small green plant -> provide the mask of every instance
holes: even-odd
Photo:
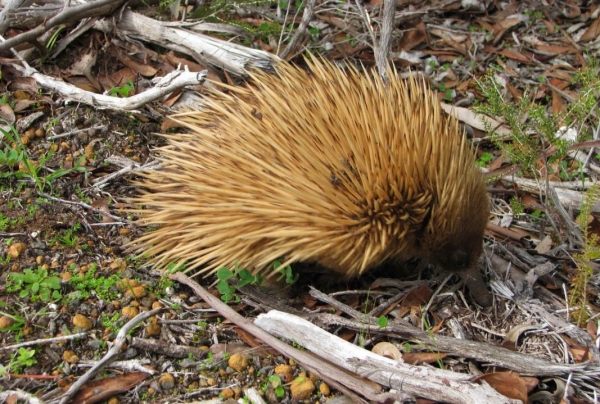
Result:
[[[574,255],[575,262],[577,266],[577,270],[571,280],[571,287],[568,294],[570,306],[578,308],[572,314],[573,319],[579,324],[585,324],[589,318],[588,305],[588,282],[594,275],[594,269],[590,263],[600,258],[600,241],[595,233],[591,232],[589,227],[591,214],[593,206],[597,203],[600,198],[600,186],[594,185],[588,190],[582,203],[581,211],[578,220],[579,227],[581,231],[583,241],[583,245],[580,253]]]
[[[545,215],[542,211],[538,209],[531,212],[531,217],[533,222],[536,222],[545,217]]]
[[[13,148],[6,144],[4,150],[0,150],[0,168],[5,167],[9,172],[0,171],[0,178],[6,178],[14,175],[13,167],[14,168],[23,161],[25,157],[25,154],[23,150],[17,150]]]
[[[80,229],[81,225],[81,224],[77,222],[70,228],[63,233],[59,238],[59,242],[63,245],[67,247],[74,247],[76,246],[78,242],[78,238],[77,236],[72,233],[74,233]]]
[[[9,228],[11,220],[10,218],[1,213],[0,214],[0,231],[5,231]]]
[[[492,162],[494,157],[492,153],[486,152],[484,152],[479,158],[476,162],[476,164],[480,167],[485,167],[490,163]]]
[[[35,184],[39,191],[43,191],[47,186],[51,185],[53,181],[61,177],[69,174],[75,171],[83,172],[87,177],[87,170],[83,164],[86,156],[82,156],[70,169],[59,168],[55,170],[51,170],[45,167],[46,163],[51,159],[54,153],[51,148],[48,152],[42,153],[36,162],[27,156],[26,147],[22,143],[18,133],[15,128],[11,126],[10,131],[0,130],[9,143],[16,145],[17,149],[10,147],[5,149],[2,155],[10,165],[6,164],[9,168],[9,172],[0,172],[0,178],[5,177],[13,176],[17,178],[28,178]],[[10,168],[18,163],[22,166],[18,171]],[[42,175],[45,170],[48,174]]]
[[[27,322],[25,318],[12,307],[12,314],[6,311],[0,310],[0,315],[4,316],[12,320],[12,324],[10,327],[0,328],[0,332],[17,332],[16,340],[20,339],[22,334],[22,330]],[[10,310],[9,305],[4,302],[0,302],[0,307],[6,310]]]
[[[277,260],[273,263],[273,267],[275,271],[281,274],[278,280],[285,279],[286,284],[292,285],[297,281],[299,277],[298,273],[294,274],[290,265],[283,267],[281,262]]]
[[[121,315],[119,312],[115,312],[112,316],[107,315],[109,314],[103,313],[101,315],[101,324],[106,328],[112,331],[113,332],[118,332],[122,324]]]
[[[97,269],[98,267],[96,263],[92,263],[87,271],[83,275],[75,274],[69,281],[69,283],[75,291],[79,292],[78,298],[88,298],[92,292],[100,299],[107,301],[113,300],[117,297],[118,293],[116,286],[120,281],[120,277],[114,274],[109,277],[101,276],[96,276]]]
[[[120,87],[114,87],[109,90],[108,94],[112,96],[119,96],[124,98],[129,97],[134,93],[135,87],[134,83],[130,80],[128,83]]]
[[[294,349],[303,350],[301,351],[305,350],[305,348],[297,342],[294,340],[292,340],[291,343],[292,347],[296,348]]]
[[[255,276],[247,269],[240,269],[237,263],[235,263],[233,271],[225,267],[221,267],[215,272],[218,280],[216,285],[217,289],[221,294],[221,300],[226,303],[235,298],[235,302],[239,302],[239,298],[235,294],[235,287],[229,284],[229,280],[237,276],[239,277],[239,282],[236,284],[240,287],[252,284],[260,284],[262,281],[262,276],[259,275]]]
[[[10,292],[14,292],[19,291],[19,297],[23,298],[29,296],[34,301],[39,299],[43,301],[57,300],[61,297],[60,290],[60,285],[61,281],[59,277],[55,276],[49,276],[48,271],[38,266],[37,273],[29,268],[25,269],[22,273],[10,273],[9,276],[12,282],[7,289]]]
[[[15,373],[20,373],[24,369],[29,367],[37,363],[37,361],[34,357],[36,353],[36,351],[32,349],[21,347],[12,357],[10,362],[6,368],[6,370],[10,370]]]
[[[425,330],[429,336],[435,349],[435,353],[437,354],[441,353],[440,352],[436,342],[435,335],[432,330],[432,328],[428,320],[426,315],[422,315],[421,318]],[[440,369],[444,369],[444,364],[441,358],[437,358],[437,362]]]
[[[56,42],[60,33],[66,28],[66,24],[60,24],[52,34],[48,40],[46,44],[46,51],[42,56],[40,59],[40,63],[43,64],[56,44]]]
[[[380,316],[378,319],[378,325],[380,328],[384,328],[387,327],[388,323],[388,318],[385,316]]]
[[[166,270],[167,274],[173,274],[177,272],[185,272],[186,267],[185,264],[178,264],[172,263],[167,265]],[[133,260],[137,259],[137,257],[132,257],[132,261]]]
[[[522,203],[518,198],[514,197],[510,199],[509,204],[512,210],[514,216],[516,216],[520,215],[524,213],[524,207]]]
[[[284,391],[283,383],[280,377],[276,375],[273,375],[269,377],[268,381],[269,385],[273,388],[278,398],[283,398],[285,394],[285,389]],[[266,384],[262,386],[262,391],[267,391],[268,387]]]
[[[565,157],[569,145],[575,141],[567,139],[564,135],[568,128],[578,128],[578,140],[590,138],[595,124],[586,124],[597,111],[598,96],[600,89],[600,79],[598,75],[598,63],[592,60],[589,68],[583,70],[574,77],[573,83],[581,85],[580,96],[576,101],[570,104],[564,113],[549,114],[547,105],[534,99],[535,89],[527,90],[519,100],[511,101],[506,98],[501,87],[495,79],[493,70],[478,84],[486,103],[477,104],[475,109],[477,113],[500,118],[511,132],[510,140],[498,135],[490,123],[486,121],[486,130],[490,133],[490,137],[496,145],[511,162],[522,166],[524,171],[534,178],[539,177],[537,164],[540,159],[545,163],[552,163],[562,161]],[[555,152],[550,155],[545,154],[553,145]]]

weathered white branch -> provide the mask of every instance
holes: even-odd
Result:
[[[441,402],[466,404],[489,403],[514,403],[521,402],[503,396],[486,384],[480,385],[469,381],[473,376],[422,366],[415,366],[397,362],[375,354],[341,339],[299,317],[278,311],[271,311],[256,318],[255,324],[271,334],[292,340],[310,351],[314,354],[349,371],[378,383],[401,391]]]
[[[176,70],[163,77],[155,79],[155,87],[128,98],[120,98],[98,94],[83,90],[73,85],[42,74],[29,66],[25,67],[15,65],[15,67],[25,75],[34,78],[39,85],[46,88],[59,93],[69,101],[84,103],[98,108],[102,108],[132,111],[142,107],[149,102],[156,100],[183,87],[197,85],[203,82],[206,76],[206,71],[200,72],[192,72],[180,70]]]
[[[277,57],[264,51],[250,48],[230,42],[225,41],[185,29],[176,27],[171,23],[166,23],[126,10],[119,19],[112,21],[106,20],[97,22],[93,27],[108,33],[114,33],[118,35],[156,44],[189,55],[201,64],[209,64],[215,67],[222,68],[236,75],[245,76],[247,72],[247,68],[251,66],[265,70],[272,70],[274,63],[278,61]]]

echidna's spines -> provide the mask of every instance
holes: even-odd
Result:
[[[437,100],[417,80],[400,81],[392,70],[388,87],[376,76],[359,74],[354,68],[346,72],[328,63],[309,61],[309,74],[286,64],[280,65],[278,78],[254,72],[254,88],[229,88],[230,94],[212,93],[203,110],[179,115],[174,118],[189,127],[192,134],[169,136],[169,145],[161,149],[164,171],[145,173],[145,184],[151,192],[140,196],[136,202],[148,206],[141,214],[142,221],[162,228],[139,239],[149,254],[156,254],[155,262],[165,265],[186,257],[189,270],[210,271],[236,262],[251,269],[271,271],[272,260],[283,259],[287,262],[312,260],[348,275],[358,275],[389,257],[413,255],[420,247],[432,252],[455,233],[462,237],[461,221],[445,217],[449,212],[458,217],[464,217],[474,200],[460,196],[456,180],[461,176],[461,189],[476,193],[481,186],[481,179],[473,168],[473,157],[454,119],[443,119]],[[173,238],[169,233],[175,231],[181,234]]]

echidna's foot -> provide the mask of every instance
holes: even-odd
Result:
[[[493,299],[484,282],[480,270],[476,267],[465,270],[456,272],[461,278],[469,290],[476,303],[483,307],[489,307],[493,304]]]

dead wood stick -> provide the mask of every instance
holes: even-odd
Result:
[[[41,86],[59,93],[69,101],[79,102],[99,108],[134,111],[150,102],[160,98],[184,87],[197,85],[203,82],[206,76],[207,72],[192,72],[180,70],[176,70],[171,72],[165,76],[154,79],[155,86],[139,94],[126,98],[118,98],[107,95],[97,94],[83,90],[71,84],[61,81],[40,73],[29,66],[23,67],[13,65],[25,75],[33,78]]]
[[[188,55],[201,64],[209,64],[237,75],[246,76],[248,67],[253,67],[268,71],[272,71],[275,63],[279,61],[278,57],[258,49],[254,49],[198,33],[182,27],[177,27],[170,23],[161,22],[126,9],[122,14],[120,19],[114,21],[106,19],[97,22],[93,27],[109,34],[115,34],[132,40],[150,42]]]
[[[359,347],[329,333],[306,320],[296,316],[273,310],[268,313],[259,315],[255,322],[260,327],[277,336],[292,340],[331,363],[335,363],[347,370],[394,389],[439,402],[462,404],[493,403],[520,403],[520,400],[512,400],[500,394],[486,384],[479,385],[470,381],[474,376],[425,366],[416,366],[403,363],[378,355]]]

